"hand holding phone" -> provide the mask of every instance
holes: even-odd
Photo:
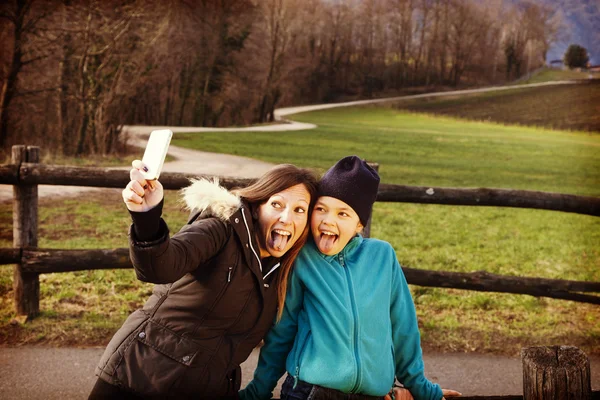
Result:
[[[141,169],[142,176],[148,181],[157,180],[159,177],[165,160],[168,149],[173,134],[172,130],[156,130],[151,132],[142,160],[143,163],[146,169]]]
[[[158,181],[171,139],[173,133],[169,130],[158,130],[151,133],[142,161],[136,160],[132,162],[133,169],[130,170],[130,182],[122,192],[123,199],[127,207],[130,211],[143,212],[150,210],[160,203],[163,197],[163,189],[162,184]]]
[[[127,207],[130,211],[141,212],[145,212],[157,206],[162,200],[164,196],[163,185],[157,180],[145,180],[142,175],[143,169],[143,164],[141,160],[135,160],[131,163],[133,167],[130,171],[130,181],[122,192],[123,199]]]

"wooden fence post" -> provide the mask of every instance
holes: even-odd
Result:
[[[364,226],[362,234],[363,237],[368,238],[370,237],[372,214],[371,216],[367,222],[366,226]],[[379,172],[379,164],[377,163],[367,162],[368,165],[372,167],[375,171]]]
[[[38,247],[38,190],[37,185],[26,185],[20,184],[13,186],[13,247],[21,249],[27,247]],[[15,300],[15,310],[18,315],[25,315],[29,318],[35,317],[39,312],[39,274],[23,271],[21,262],[14,267],[13,278],[13,284]],[[12,163],[20,166],[23,162],[34,163],[39,163],[39,147],[18,145],[12,147]]]
[[[540,347],[523,348],[521,353],[523,365],[523,400],[590,400],[592,395],[591,386],[590,364],[587,355],[577,347],[569,346],[544,346]]]

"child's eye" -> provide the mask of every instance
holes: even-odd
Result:
[[[306,213],[306,210],[305,209],[301,207],[297,207],[295,210],[295,212],[300,213]]]
[[[282,207],[280,203],[276,201],[274,201],[271,203],[272,207],[276,208],[280,208]]]
[[[343,217],[347,217],[350,215],[344,212],[340,212],[339,215]]]
[[[313,209],[320,212],[323,212],[324,210],[324,208],[320,206],[317,206]]]

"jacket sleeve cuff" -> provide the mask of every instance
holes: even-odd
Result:
[[[156,240],[163,236],[160,231],[161,229],[161,218],[164,201],[164,198],[157,206],[145,212],[139,212],[129,211],[133,222],[133,228],[132,230],[135,235],[135,240],[142,242],[147,242]]]

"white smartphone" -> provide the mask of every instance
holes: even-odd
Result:
[[[172,130],[156,130],[151,132],[142,160],[144,164],[149,170],[146,172],[142,170],[141,172],[145,180],[157,180],[159,177],[165,160],[168,149],[173,134]]]

